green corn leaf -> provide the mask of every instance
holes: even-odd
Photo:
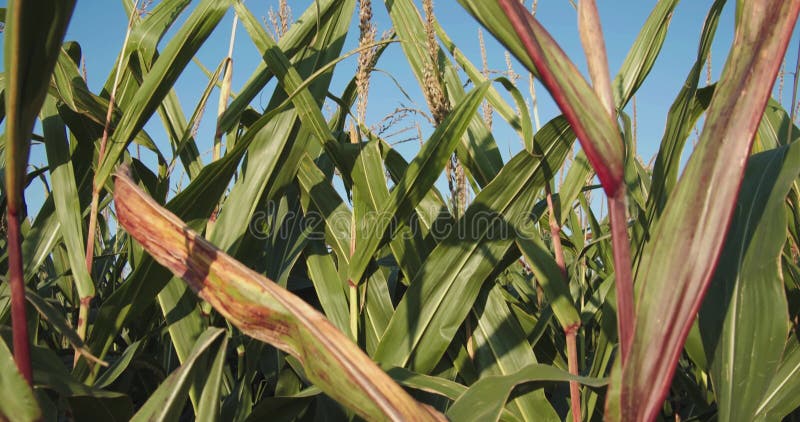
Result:
[[[221,343],[220,348],[226,344],[224,340],[220,342],[220,337],[224,334],[224,330],[217,328],[209,328],[199,337],[186,361],[165,380],[158,387],[133,417],[131,421],[173,421],[179,417],[183,408],[192,379],[200,375],[205,370],[204,366],[208,356],[214,349],[214,344]]]
[[[511,375],[531,365],[538,363],[524,333],[511,312],[501,293],[502,287],[486,285],[479,295],[472,312],[477,322],[472,331],[471,339],[474,343],[475,354],[474,361],[480,372],[480,378],[502,375]],[[525,421],[561,420],[556,412],[547,400],[542,389],[521,395],[509,403],[509,407],[517,411]]]
[[[575,376],[554,367],[540,364],[535,364],[526,367],[513,374],[504,376],[489,376],[481,378],[459,397],[448,411],[447,416],[454,421],[482,420],[491,421],[499,420],[504,406],[513,388],[521,384],[536,382],[561,382],[576,381],[588,386],[598,388],[604,386],[607,382],[601,379]]]
[[[302,159],[298,171],[297,178],[308,205],[304,206],[305,211],[314,210],[326,221],[325,227],[328,243],[339,258],[339,267],[347,266],[350,260],[351,223],[352,219],[352,214],[350,210],[322,172],[306,154]]]
[[[83,217],[77,185],[64,124],[58,113],[54,97],[47,97],[42,112],[42,124],[45,137],[47,157],[51,175],[52,190],[61,232],[67,251],[70,265],[78,293],[81,298],[94,296],[95,292],[94,284],[86,266],[85,243],[83,236]]]
[[[513,245],[513,239],[520,233],[537,233],[531,227],[530,210],[551,169],[560,167],[572,144],[573,139],[566,120],[560,117],[547,124],[537,135],[536,143],[543,152],[543,159],[533,157],[526,151],[521,152],[510,161],[497,176],[475,199],[459,222],[436,247],[425,262],[398,306],[374,357],[384,364],[399,366],[410,364],[414,371],[426,373],[435,367],[470,309],[487,277],[495,270]]]
[[[0,340],[0,388],[3,391],[4,399],[0,401],[0,418],[12,421],[29,422],[41,420],[42,414],[39,406],[31,388],[19,372],[13,358],[13,355],[4,341]]]
[[[619,131],[593,90],[577,69],[547,32],[519,2],[506,0],[493,1],[459,0],[460,4],[475,17],[533,73],[542,81],[570,123],[588,158],[609,196],[614,196],[623,185],[623,164],[624,150]]]
[[[541,285],[561,327],[566,330],[570,327],[574,327],[580,325],[581,319],[575,306],[569,288],[568,280],[565,280],[560,268],[554,258],[541,239],[535,236],[519,236],[516,241],[518,247],[531,267],[539,284]]]
[[[404,174],[402,179],[398,181],[388,200],[379,213],[382,217],[373,229],[373,234],[357,245],[350,268],[349,276],[352,281],[358,283],[378,247],[392,220],[403,221],[407,217],[433,185],[469,124],[483,99],[488,88],[488,83],[477,87],[460,102],[425,143]]]
[[[496,143],[481,116],[475,113],[471,120],[466,134],[457,145],[456,153],[467,172],[480,187],[486,186],[497,174],[503,165]],[[385,4],[406,57],[420,86],[424,86],[426,68],[430,67],[430,56],[427,49],[426,34],[422,18],[412,0],[395,0]],[[443,71],[442,75],[451,104],[457,104],[462,102],[466,94],[459,76],[444,54],[437,46],[438,62]]]
[[[76,333],[62,313],[51,304],[37,294],[29,290],[26,290],[26,299],[34,308],[44,320],[51,324],[52,327],[70,343],[71,347],[78,351],[82,356],[96,364],[107,365],[106,363],[91,355],[80,336]]]
[[[782,360],[779,367],[768,388],[764,393],[764,398],[756,410],[757,415],[765,419],[782,419],[800,406],[800,346],[794,339],[790,339],[784,351]]]
[[[774,346],[783,342],[787,335],[787,306],[780,265],[781,251],[786,240],[787,219],[784,205],[787,194],[800,172],[800,144],[794,144],[754,155],[749,160],[735,213],[715,275],[700,314],[700,326],[711,364],[711,375],[717,399],[719,421],[728,421],[742,418],[755,420],[757,409],[774,376],[780,362],[782,349]]]
[[[686,141],[701,114],[705,109],[696,99],[699,79],[711,48],[726,0],[718,0],[713,3],[705,21],[695,62],[686,79],[684,86],[671,106],[667,119],[667,125],[654,166],[651,192],[648,198],[648,220],[651,228],[656,217],[660,215],[667,200],[677,181],[680,165],[680,158]]]
[[[304,50],[317,37],[319,28],[330,25],[347,12],[350,3],[337,0],[320,0],[314,2],[298,19],[279,40],[277,45],[289,58],[293,57],[299,52]],[[241,115],[261,92],[274,75],[274,71],[262,61],[220,118],[219,122],[220,130],[227,132],[239,121]],[[262,29],[259,21],[245,8],[237,2],[234,6],[243,25],[253,39],[260,51],[265,51],[261,42]],[[256,38],[255,34],[259,34]]]
[[[523,140],[528,139],[532,139],[532,135],[527,133],[527,128],[532,126],[529,118],[530,114],[527,111],[527,105],[519,110],[526,110],[518,114],[502,97],[494,87],[491,87],[487,93],[487,99],[491,105],[519,134]],[[483,74],[458,48],[452,40],[443,29],[439,23],[435,22],[436,32],[439,38],[458,64],[466,73],[470,80],[476,84],[480,84],[488,80]],[[522,119],[519,114],[527,118]],[[517,101],[517,106],[522,105]]]
[[[639,89],[652,68],[662,48],[672,16],[674,10],[680,0],[660,0],[656,5],[641,29],[637,38],[627,55],[616,77],[612,83],[612,87],[615,98],[615,105],[619,110],[623,109],[635,92]]]
[[[125,349],[116,361],[107,368],[96,380],[94,384],[95,388],[106,388],[119,378],[124,373],[143,344],[141,340],[134,342],[127,347]]]
[[[16,213],[21,207],[30,144],[29,139],[36,118],[44,101],[55,64],[59,55],[62,41],[75,4],[74,0],[58,1],[51,0],[25,1],[16,0],[8,2],[8,19],[4,30],[5,90],[4,100],[6,104],[5,134],[6,156],[5,185],[8,207]],[[44,22],[46,27],[39,26]]]
[[[209,373],[205,381],[205,386],[202,391],[197,411],[197,421],[212,422],[220,420],[219,415],[220,411],[221,395],[225,365],[227,341],[227,337],[223,338],[209,369]]]
[[[109,146],[95,176],[95,185],[99,186],[104,185],[122,154],[135,134],[140,131],[167,95],[180,74],[223,17],[229,6],[230,0],[205,0],[197,6],[184,25],[170,41],[146,75],[131,101],[126,107],[122,118],[117,125],[117,129],[110,140]]]

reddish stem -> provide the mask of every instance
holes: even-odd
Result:
[[[568,277],[565,262],[562,244],[560,238],[560,224],[556,218],[554,204],[552,198],[552,192],[549,183],[545,184],[546,196],[546,200],[549,211],[549,222],[550,230],[556,262],[560,269],[565,282],[568,282]]]
[[[562,274],[564,282],[567,284],[569,279],[567,274],[562,244],[560,238],[560,225],[555,213],[555,208],[552,198],[552,194],[549,182],[545,184],[546,196],[546,200],[549,211],[549,225],[553,246],[556,261]],[[578,367],[576,337],[577,333],[580,328],[580,323],[578,323],[567,327],[563,327],[566,337],[568,360],[568,369],[570,374],[578,376]],[[574,422],[580,422],[581,418],[581,401],[579,384],[575,381],[570,381],[570,389],[571,409]]]
[[[19,370],[28,383],[32,386],[32,372],[25,303],[25,288],[21,247],[20,224],[18,210],[13,208],[9,205],[7,213],[8,231],[9,281],[11,292],[11,309],[14,353],[14,357]]]
[[[565,328],[566,340],[568,355],[568,368],[571,375],[578,375],[577,349],[576,342],[576,338],[577,332],[580,327],[580,323],[573,326]],[[578,382],[574,381],[569,382],[570,387],[571,409],[573,418],[573,422],[580,422],[582,414],[581,405],[580,391]]]
[[[621,189],[614,195],[609,197],[609,215],[611,227],[611,235],[615,274],[615,282],[617,298],[617,317],[621,362],[625,363],[629,354],[633,337],[634,323],[633,282],[631,268],[630,242],[627,231],[627,220],[625,198],[625,190]]]

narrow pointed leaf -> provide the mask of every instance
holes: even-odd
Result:
[[[69,148],[64,123],[59,115],[54,97],[47,97],[42,112],[42,123],[45,140],[48,162],[50,169],[54,200],[62,234],[79,297],[93,297],[95,292],[95,287],[85,263],[85,242],[83,236],[83,216]]]
[[[497,145],[481,116],[477,113],[472,116],[466,135],[457,145],[456,154],[467,172],[481,188],[486,186],[499,172],[503,164]],[[394,0],[385,4],[396,32],[401,40],[401,45],[411,68],[420,86],[426,83],[424,74],[431,65],[423,19],[413,1],[409,0]],[[460,103],[466,94],[462,81],[457,72],[443,52],[437,47],[438,62],[446,89],[446,93],[452,105]],[[479,85],[478,80],[473,80],[474,84]]]
[[[197,421],[208,422],[212,422],[220,420],[219,414],[220,412],[221,395],[226,356],[227,338],[224,338],[221,343],[218,349],[215,357],[209,369],[209,373],[199,401],[197,412]]]
[[[478,323],[473,327],[471,339],[475,352],[473,360],[480,371],[481,377],[510,375],[538,362],[522,329],[503,298],[501,285],[486,285],[471,309]],[[554,408],[548,401],[543,390],[536,390],[521,395],[510,402],[508,407],[517,411],[525,421],[556,421],[560,420]]]
[[[765,417],[777,419],[783,418],[800,406],[800,347],[795,340],[790,340],[785,350],[780,366],[769,387],[765,392],[763,401],[757,409],[758,417]]]
[[[546,125],[537,135],[537,144],[541,145],[543,159],[534,157],[526,151],[521,152],[510,161],[497,176],[475,199],[459,222],[436,247],[425,262],[402,299],[375,354],[376,359],[387,365],[404,366],[410,362],[413,370],[424,373],[433,369],[449,345],[456,331],[470,310],[487,277],[495,270],[513,245],[513,238],[531,229],[530,211],[535,201],[535,196],[544,185],[548,171],[561,165],[574,139],[565,118],[558,117]]]
[[[612,84],[613,92],[615,99],[615,104],[618,109],[624,109],[629,100],[642,84],[652,68],[664,43],[674,10],[680,0],[660,0],[656,5],[644,24],[636,40],[627,55],[617,75]]]
[[[141,130],[146,122],[156,110],[186,66],[220,21],[229,7],[230,0],[205,0],[197,6],[184,25],[167,45],[146,75],[130,104],[126,107],[125,112],[114,133],[103,161],[99,166],[95,177],[96,185],[104,185],[121,155],[137,132]]]

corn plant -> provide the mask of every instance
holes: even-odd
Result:
[[[154,5],[123,1],[129,20],[124,43],[102,90],[92,93],[81,72],[81,45],[64,39],[75,2],[62,0],[10,0],[5,11],[3,191],[4,210],[0,294],[0,420],[307,420],[319,418],[381,420],[795,420],[800,406],[800,189],[800,150],[794,112],[771,97],[796,22],[800,0],[713,1],[697,46],[697,59],[670,108],[661,144],[651,168],[636,154],[635,121],[628,106],[656,63],[679,0],[658,0],[614,79],[610,74],[600,17],[605,5],[586,0],[575,2],[588,79],[576,66],[530,10],[517,0],[458,0],[461,7],[531,73],[530,98],[519,89],[513,67],[499,75],[488,68],[486,57],[503,51],[484,51],[481,65],[472,63],[438,22],[432,1],[386,0],[392,31],[378,38],[370,0],[317,0],[292,23],[289,3],[282,0],[262,23],[252,6],[237,0],[162,0]],[[402,52],[424,100],[432,129],[409,159],[368,120],[370,79],[389,46]],[[183,102],[174,86],[229,11],[235,15],[229,50],[212,71],[197,104]],[[735,36],[719,80],[699,87],[723,7],[736,7]],[[262,61],[242,87],[232,87],[237,24],[261,53]],[[533,79],[546,89],[562,113],[540,126]],[[523,149],[505,161],[498,149],[497,117],[522,141]],[[48,181],[48,192],[39,210],[26,210],[25,191],[37,176]],[[196,131],[214,91],[219,91],[214,134]],[[47,167],[30,171],[27,158],[32,141],[44,144]],[[344,89],[331,82],[347,59],[357,64]],[[168,142],[160,149],[146,123],[163,125]],[[680,161],[696,126],[700,134],[687,162]],[[345,38],[355,34],[359,47],[345,52]],[[202,162],[205,148],[214,150],[211,162]],[[150,165],[137,151],[156,157]]]

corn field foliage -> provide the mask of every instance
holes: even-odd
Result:
[[[649,166],[636,152],[636,117],[625,112],[659,56],[678,0],[657,0],[617,75],[609,72],[596,1],[575,3],[585,57],[568,57],[526,6],[515,0],[457,0],[461,7],[527,69],[558,106],[561,115],[540,125],[533,92],[517,79],[469,61],[439,25],[431,1],[317,0],[292,23],[286,4],[265,20],[240,0],[162,0],[152,5],[123,1],[131,23],[103,89],[90,91],[83,74],[81,45],[64,39],[75,0],[9,0],[3,10],[5,54],[2,78],[2,230],[0,252],[0,420],[281,420],[604,420],[615,421],[690,420],[748,421],[798,420],[800,404],[800,131],[794,124],[794,111],[771,98],[800,9],[800,0],[712,1],[697,44],[684,47],[698,53],[681,89],[674,94],[658,152]],[[390,44],[398,44],[420,87],[433,130],[409,158],[366,121],[370,77]],[[221,57],[196,105],[181,100],[173,87],[228,12],[261,53],[262,62],[238,91],[231,90],[232,56]],[[701,82],[722,12],[735,7],[735,34],[718,81]],[[504,161],[499,151],[493,119],[502,119],[525,149]],[[351,56],[358,69],[342,91],[330,84],[338,66]],[[379,38],[372,20],[372,7],[386,7],[392,31]],[[24,195],[40,179],[48,181],[40,209],[28,208]],[[36,170],[27,165],[31,143],[44,146],[47,165]],[[216,134],[196,132],[203,114],[216,118]],[[144,125],[162,127],[169,141],[160,149]],[[344,51],[346,37],[359,39],[357,50]],[[585,59],[587,75],[574,66]],[[211,161],[200,152],[214,147]],[[157,158],[146,163],[139,150]]]

